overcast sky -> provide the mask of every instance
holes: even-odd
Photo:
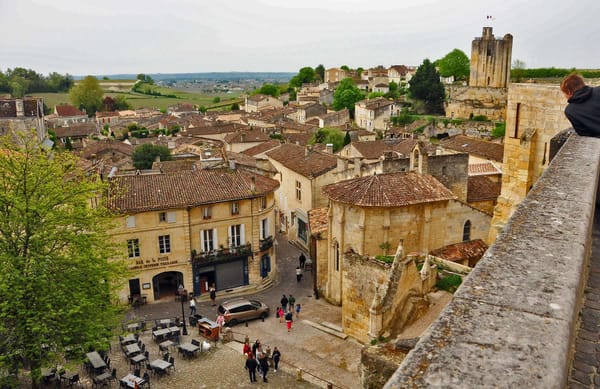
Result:
[[[0,0],[0,24],[3,34],[0,44],[0,70],[22,66],[46,74],[53,71],[75,75],[128,73],[169,73],[225,71],[280,71],[297,72],[301,67],[322,64],[327,68],[347,65],[353,68],[395,64],[420,65],[425,57],[435,61],[457,47],[470,57],[471,41],[481,35],[483,26],[492,26],[495,37],[513,34],[513,58],[525,62],[526,67],[600,68],[600,0],[417,0],[121,0]],[[493,21],[486,20],[486,15],[492,15]]]

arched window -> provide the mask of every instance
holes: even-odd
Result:
[[[467,220],[464,225],[463,228],[463,241],[469,241],[470,239],[471,228],[471,224],[470,220]]]

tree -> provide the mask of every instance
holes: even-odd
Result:
[[[515,59],[512,64],[512,68],[511,75],[514,79],[515,82],[521,82],[524,75],[526,66],[524,62],[518,59]]]
[[[409,82],[410,85],[409,90],[413,98],[421,101],[424,105],[426,113],[444,113],[443,103],[445,99],[445,90],[440,80],[439,74],[432,63],[427,59],[425,59]]]
[[[77,84],[70,90],[69,95],[72,104],[81,109],[85,109],[86,113],[90,116],[94,115],[96,111],[102,108],[102,103],[103,91],[98,80],[92,76],[87,76]]]
[[[344,145],[344,133],[338,129],[325,127],[316,131],[311,138],[308,143],[311,144],[319,143],[322,144],[333,144],[333,151],[336,152],[342,149]]]
[[[46,149],[38,143],[34,132],[16,138],[6,137],[0,140],[3,151],[0,155],[0,247],[0,348],[2,352],[0,367],[3,376],[19,377],[23,370],[30,371],[34,388],[40,383],[42,366],[55,366],[60,363],[65,350],[84,348],[108,349],[112,330],[120,322],[119,307],[112,303],[117,299],[115,286],[120,288],[128,274],[122,261],[107,261],[118,253],[107,233],[111,227],[109,215],[102,203],[95,200],[103,193],[105,186],[97,177],[86,174],[74,156],[69,152]]]
[[[156,157],[160,157],[160,161],[165,161],[172,160],[171,154],[169,149],[165,146],[158,145],[154,145],[150,143],[145,144],[141,145],[134,148],[132,155],[133,164],[136,169],[150,169],[155,161]]]
[[[325,69],[323,65],[321,64],[320,64],[314,69],[316,74],[320,79],[322,81],[326,80],[325,79]]]
[[[289,85],[292,87],[299,88],[305,83],[310,83],[316,80],[316,74],[314,69],[310,67],[304,67],[300,69],[299,73],[290,80]]]
[[[154,80],[148,75],[141,73],[137,75],[137,80],[138,80],[143,83],[152,84],[154,84]]]
[[[213,105],[214,104],[218,104],[221,100],[220,97],[216,96],[218,97],[214,97],[212,100]]]
[[[344,138],[343,145],[344,146],[351,143],[351,139],[349,131],[346,131]]]
[[[240,110],[240,107],[238,103],[233,103],[231,106],[231,110],[233,111],[238,110]]]
[[[333,101],[333,108],[337,111],[347,107],[350,112],[352,116],[354,112],[354,107],[355,103],[363,99],[364,99],[365,95],[356,85],[354,81],[350,78],[344,78],[339,84],[334,94]]]
[[[280,88],[272,84],[263,84],[261,88],[255,91],[257,93],[263,94],[265,95],[269,95],[276,98],[279,96],[280,92]]]
[[[469,78],[470,70],[470,60],[464,52],[458,49],[454,49],[436,62],[439,69],[439,72],[442,77],[449,77],[454,76],[455,81],[466,80]]]

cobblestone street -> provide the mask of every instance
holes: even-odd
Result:
[[[151,383],[153,388],[208,388],[247,387],[251,386],[244,366],[245,357],[241,354],[242,344],[237,342],[248,336],[252,342],[259,338],[264,346],[278,347],[282,354],[280,369],[276,374],[270,369],[268,383],[259,382],[258,386],[267,385],[284,388],[327,387],[327,383],[340,388],[360,388],[359,368],[361,344],[349,338],[344,340],[315,328],[305,320],[316,323],[327,322],[341,326],[341,309],[313,296],[311,271],[305,271],[302,281],[296,282],[295,272],[300,251],[283,236],[277,236],[277,262],[279,273],[272,287],[246,296],[265,302],[270,308],[270,315],[264,322],[259,319],[232,327],[236,341],[224,344],[219,342],[215,350],[191,360],[176,357],[176,371]],[[126,319],[131,320],[182,317],[181,303],[170,297],[167,301],[150,304],[128,311]],[[296,297],[296,302],[302,305],[300,318],[294,320],[292,330],[288,333],[284,323],[280,323],[274,313],[283,294],[291,294]],[[212,320],[216,319],[217,311],[204,296],[199,296],[197,306],[198,313]],[[124,367],[117,366],[120,376],[130,371],[118,346],[111,352],[111,359]],[[150,359],[158,358],[158,348],[151,338],[150,331],[146,331],[141,337],[150,350]],[[188,328],[189,334],[182,341],[193,338],[203,340],[196,328]],[[217,304],[232,297],[219,290],[217,294]],[[304,381],[296,381],[296,371],[301,370]],[[184,308],[187,319],[189,309],[186,302]],[[124,360],[120,363],[113,355]]]

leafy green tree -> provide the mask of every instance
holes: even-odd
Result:
[[[73,150],[73,146],[71,141],[69,136],[68,138],[67,136],[65,143],[65,149],[70,151]]]
[[[278,97],[280,93],[280,89],[279,87],[272,84],[263,84],[261,88],[255,91],[258,93],[272,96],[276,98]]]
[[[368,98],[371,99],[378,98],[376,97],[381,97],[385,96],[385,93],[379,92],[372,92],[368,94]]]
[[[201,105],[198,110],[200,111],[198,112],[205,113],[207,111],[207,107],[203,105]]]
[[[30,81],[23,77],[19,76],[12,76],[10,83],[10,90],[12,98],[21,98],[28,92],[30,85]]]
[[[365,98],[364,92],[359,89],[351,78],[346,78],[339,82],[338,87],[334,93],[333,102],[333,108],[337,111],[346,108],[349,110],[351,115],[353,116],[355,103]]]
[[[317,76],[321,81],[324,81],[325,79],[325,69],[323,65],[321,64],[320,64],[314,69]]]
[[[87,76],[72,88],[68,94],[73,105],[81,109],[85,109],[86,113],[90,116],[94,115],[96,111],[102,108],[102,103],[103,91],[98,80],[93,76]]]
[[[216,96],[218,97],[215,97],[212,99],[212,103],[215,104],[219,103],[221,101],[220,97]]]
[[[515,82],[521,82],[524,76],[526,66],[524,61],[518,60],[520,59],[515,59],[512,64],[511,75]]]
[[[141,145],[134,148],[132,155],[133,164],[136,169],[150,169],[153,163],[156,159],[156,157],[160,157],[160,161],[164,161],[173,160],[169,149],[165,146],[158,145],[154,145],[150,143],[145,144]]]
[[[112,330],[120,321],[119,308],[114,303],[117,297],[114,288],[123,286],[127,272],[122,261],[107,261],[118,254],[107,231],[111,228],[110,216],[101,202],[93,201],[106,190],[102,181],[85,173],[71,152],[46,149],[38,143],[35,133],[29,133],[17,139],[6,137],[1,138],[0,169],[0,270],[0,368],[3,377],[15,378],[29,373],[35,388],[41,383],[41,366],[55,366],[65,360],[62,357],[67,349],[108,349]]]
[[[238,103],[233,103],[231,106],[231,110],[233,111],[238,110],[240,110],[240,107]]]
[[[413,98],[417,99],[423,103],[426,113],[439,114],[444,112],[443,103],[445,99],[445,90],[440,80],[439,74],[432,63],[427,59],[425,59],[409,82],[410,85],[409,90]]]
[[[360,67],[359,66],[356,70],[359,77],[360,77],[362,73],[364,70],[364,68]]]
[[[315,132],[311,138],[308,143],[311,144],[319,143],[322,144],[326,144],[330,143],[333,144],[333,151],[336,152],[342,149],[344,145],[344,139],[345,137],[343,132],[337,129],[333,128],[324,127]]]
[[[339,68],[346,71],[347,72],[349,72],[351,70],[347,65],[343,65]]]
[[[305,83],[310,83],[314,81],[317,77],[314,69],[310,67],[304,67],[300,69],[299,73],[295,76],[288,82],[291,87],[297,88],[301,87]]]
[[[464,52],[458,49],[454,49],[436,62],[437,67],[438,66],[440,75],[444,77],[449,77],[454,76],[455,81],[466,80],[469,78],[470,70],[470,60]]]
[[[141,73],[137,75],[137,80],[138,80],[143,83],[152,84],[154,84],[154,80],[148,75]]]

